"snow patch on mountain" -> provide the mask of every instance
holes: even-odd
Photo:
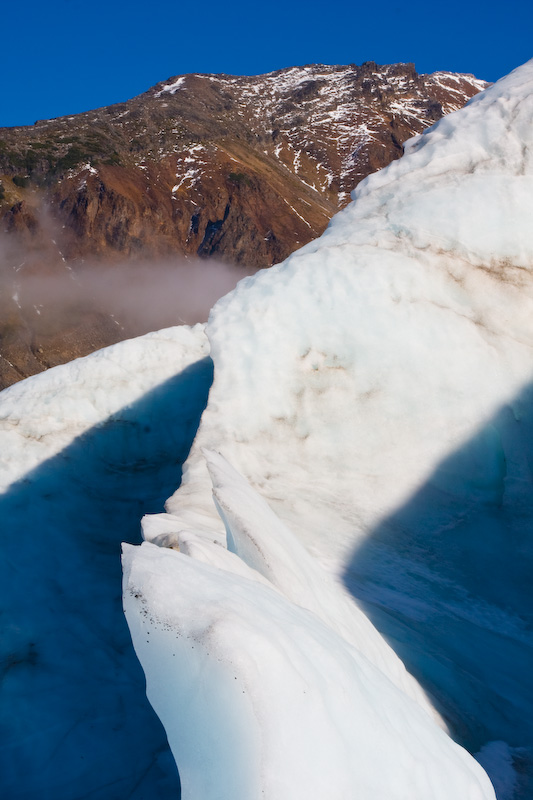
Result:
[[[160,97],[166,93],[168,93],[172,95],[176,93],[178,89],[182,87],[185,81],[185,77],[181,76],[175,81],[170,84],[164,85],[162,89],[155,93],[155,97]]]

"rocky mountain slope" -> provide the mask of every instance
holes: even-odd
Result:
[[[349,192],[365,177],[401,155],[403,142],[459,106],[487,85],[471,76],[442,73],[418,76],[412,64],[381,66],[368,62],[359,67],[314,65],[285,69],[261,76],[189,75],[171,78],[128,102],[68,117],[36,122],[33,126],[0,129],[0,229],[5,232],[0,256],[5,266],[0,351],[1,385],[117,340],[124,335],[112,319],[76,309],[66,337],[35,303],[23,309],[17,288],[25,274],[51,271],[70,280],[81,262],[163,258],[172,255],[209,257],[250,267],[269,267],[323,232],[332,215],[349,201]]]

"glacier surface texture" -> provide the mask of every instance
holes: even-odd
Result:
[[[533,407],[533,62],[529,62],[407,144],[405,156],[357,186],[351,205],[333,219],[326,233],[274,268],[247,279],[213,308],[207,327],[215,378],[178,490],[166,503],[166,513],[144,518],[144,544],[124,547],[124,604],[135,648],[147,676],[147,693],[165,728],[179,768],[185,800],[293,800],[326,797],[359,800],[493,798],[493,788],[479,764],[487,770],[501,800],[533,797],[531,762],[533,737],[531,559]]]

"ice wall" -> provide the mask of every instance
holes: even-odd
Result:
[[[438,700],[473,750],[510,715],[525,753],[531,746],[532,732],[517,715],[518,699],[531,708],[524,675],[532,644],[528,631],[529,600],[523,592],[513,597],[513,621],[500,624],[500,637],[519,631],[510,645],[521,667],[510,683],[499,667],[490,674],[490,657],[480,670],[471,653],[468,668],[478,672],[478,684],[500,683],[493,700],[503,708],[500,716],[484,709],[481,690],[476,719],[461,713],[461,691],[448,700],[462,667],[453,672],[474,640],[489,643],[489,625],[497,627],[512,591],[511,580],[503,580],[500,595],[485,590],[500,579],[496,570],[479,579],[475,556],[495,570],[498,559],[484,561],[484,543],[509,502],[531,493],[530,437],[517,448],[518,430],[506,437],[496,420],[503,408],[519,423],[533,372],[533,227],[533,62],[529,62],[406,145],[406,156],[360,184],[349,207],[334,218],[325,234],[277,267],[246,280],[213,308],[208,327],[216,380],[179,491],[167,502],[167,514],[145,522],[145,538],[158,544],[181,547],[185,534],[224,546],[225,537],[211,493],[202,447],[218,450],[247,479],[324,568],[341,578],[380,526],[428,485],[451,516],[413,515],[388,532],[386,555],[391,585],[406,561],[426,593],[419,608],[398,591],[395,599],[381,584],[380,608],[393,616],[408,608],[404,645],[415,638],[427,598],[438,598],[450,628],[434,645],[439,652],[430,683],[438,689],[439,672],[447,675]],[[178,589],[164,598],[158,593],[156,575],[173,573],[176,587],[194,567],[186,556],[146,546],[128,551],[127,568],[135,586],[149,585],[144,619],[210,629],[209,619],[224,620],[223,604],[201,604],[197,594],[192,608]],[[479,789],[476,767],[455,752],[438,781],[431,778],[431,759],[419,785],[414,763],[399,776],[394,790],[412,797],[474,797]],[[271,751],[260,743],[264,722],[249,696],[241,718],[252,734],[248,741],[236,735],[232,752],[238,766],[245,759],[238,745],[253,753],[250,798],[259,788],[275,797],[270,780]],[[276,569],[265,570],[255,550],[233,546],[235,522],[229,520],[215,489],[215,498],[229,530],[228,547],[283,594],[290,625],[299,632],[301,596],[291,596]],[[435,555],[446,555],[446,535],[477,501],[484,510],[468,533],[466,568],[448,574]],[[373,770],[351,788],[358,797],[395,796],[387,783],[387,771],[408,763],[385,747]],[[257,704],[282,721],[287,701],[266,684],[264,698],[255,684]],[[180,668],[173,671],[166,641],[157,639],[165,674],[158,673],[161,691],[170,694]],[[130,627],[150,684],[152,666],[135,620],[139,610],[127,599]],[[335,668],[330,661],[322,673],[306,677],[327,707],[334,706],[327,675]],[[295,657],[266,632],[263,638],[287,654],[278,662],[283,685]],[[467,619],[473,603],[479,611],[462,630],[455,653],[453,635],[457,618]],[[531,546],[523,541],[528,525],[522,524],[517,558],[531,564]],[[330,637],[333,616],[326,621],[313,608],[313,633],[325,623]],[[341,741],[357,764],[359,751],[350,735]],[[452,784],[465,765],[470,777],[460,791]],[[232,643],[221,638],[214,652],[224,660]],[[287,744],[286,765],[297,763],[298,753]],[[506,542],[506,564],[512,563],[514,541]],[[246,659],[251,655],[244,638],[235,632]],[[412,729],[411,712],[404,711],[404,731]],[[340,776],[334,796],[347,796]],[[298,796],[297,778],[286,796]],[[430,538],[440,541],[440,548],[425,547]],[[455,599],[446,613],[445,592]],[[481,659],[488,657],[489,646],[480,646]],[[304,729],[312,730],[308,718],[302,715]],[[371,680],[383,680],[380,668]],[[417,744],[409,752],[417,760]]]

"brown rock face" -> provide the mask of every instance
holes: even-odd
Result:
[[[291,68],[260,76],[194,75],[176,76],[125,103],[70,117],[36,122],[33,127],[0,129],[0,226],[4,231],[1,256],[9,285],[16,285],[11,270],[75,272],[81,261],[110,262],[138,259],[199,256],[255,268],[273,265],[322,232],[333,214],[349,201],[349,193],[364,177],[402,155],[402,142],[458,107],[487,85],[471,76],[446,73],[418,75],[411,64],[379,66],[371,62],[358,67],[313,65]],[[86,321],[79,321],[78,348],[57,343],[58,358],[48,358],[49,344],[27,344],[35,335],[35,320],[15,323],[22,310],[8,296],[4,319],[11,319],[9,336],[0,325],[0,381],[6,384],[38,369],[87,351],[119,337],[116,326],[92,317],[89,336]],[[13,350],[9,343],[18,324],[30,331]]]

